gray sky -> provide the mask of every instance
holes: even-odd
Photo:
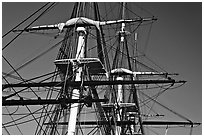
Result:
[[[160,98],[160,102],[161,102],[183,115],[196,122],[202,122],[202,48],[202,7],[201,3],[158,3],[140,3],[139,5],[146,9],[159,19],[153,25],[149,42],[146,54],[163,68],[169,72],[181,74],[176,79],[188,81],[185,85],[177,89],[171,90],[161,97]],[[26,37],[21,37],[2,52],[2,53],[15,67],[26,61],[24,59],[45,49],[45,46],[53,45],[57,41],[41,35],[27,35]],[[44,4],[41,3],[2,3],[2,34],[4,34],[40,7]],[[35,75],[39,75],[53,71],[54,64],[53,62],[56,57],[58,49],[55,49],[42,58],[34,64],[20,71],[23,77],[27,78],[32,77]],[[35,25],[51,24],[66,21],[70,16],[72,4],[62,4],[53,10],[51,14],[43,16]],[[10,72],[8,65],[7,66],[3,60],[2,67],[3,72]],[[194,129],[194,134],[201,134],[202,130],[201,126]],[[7,43],[10,36],[7,36],[2,42],[3,47]],[[45,61],[48,64],[44,65]],[[25,43],[26,39],[28,42]]]

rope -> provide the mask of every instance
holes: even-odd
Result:
[[[43,12],[34,20],[28,25],[23,29],[25,30],[36,21],[44,14],[45,14],[45,11],[46,13],[49,9],[50,8],[56,3],[51,4],[44,12]],[[7,45],[3,47],[2,50],[3,50],[8,47],[11,43],[21,35],[24,31],[21,31],[20,33],[9,42],[6,44]]]
[[[14,72],[14,70],[8,73],[5,77],[7,77],[9,75],[13,74],[15,71],[18,71],[24,67],[31,63],[37,59],[41,57],[45,54],[57,47],[62,41],[59,42],[48,49],[37,56],[30,60],[25,63],[16,69],[15,70]]]
[[[31,115],[31,113],[26,113],[25,116],[23,116],[14,120],[15,121],[10,121],[6,123],[1,124],[4,125],[6,125],[12,123],[12,122],[16,122],[23,119],[24,118],[25,118]],[[36,112],[40,111],[42,108],[39,109],[33,112],[33,114]]]
[[[165,106],[154,99],[150,97],[144,93],[142,92],[140,92],[140,93],[153,101],[164,108],[168,110],[174,114],[185,120],[190,122],[191,123],[193,122],[184,116],[180,114]]]
[[[14,88],[12,86],[12,88],[15,93],[14,92],[15,96],[17,94],[17,95],[20,99],[22,97],[17,93],[19,92],[16,92]],[[6,82],[8,85],[9,83],[7,79],[6,80],[4,76],[3,78]],[[3,97],[1,98],[6,99],[8,97]]]
[[[27,87],[19,91],[5,97],[4,98],[6,99],[16,95],[16,94],[20,97],[18,94],[19,93],[29,88],[30,87]],[[39,83],[47,80],[51,78],[51,77],[55,77],[53,76],[50,77],[39,82]],[[13,87],[12,89],[15,91]],[[7,81],[6,78],[5,80]],[[7,83],[9,84],[8,81]],[[59,82],[59,84],[60,84],[60,83]]]
[[[22,135],[24,134],[22,132],[14,120],[7,107],[6,108],[7,112],[9,113],[12,120],[17,128],[21,134]]]
[[[20,75],[15,69],[14,67],[13,69],[13,67],[6,58],[2,55],[2,56],[4,59],[14,71],[15,73],[16,71],[16,73],[22,80],[22,81],[26,82],[24,80]],[[31,89],[33,88],[30,88],[33,93],[38,97],[38,95]]]
[[[152,28],[153,24],[152,26],[153,22],[153,20],[150,25],[150,28],[147,35],[147,38],[144,49],[144,54],[146,52],[149,41],[150,37],[150,35]]]
[[[8,135],[10,135],[10,133],[4,125],[1,126],[4,128]],[[3,133],[2,134],[3,136]]]
[[[22,24],[26,21],[33,16],[42,9],[50,3],[49,1],[48,3],[47,3],[40,8],[28,17],[21,22],[9,31],[5,34],[1,37],[3,38],[9,34],[11,32]]]
[[[141,17],[141,16],[138,15],[128,8],[127,7],[126,5],[124,8],[138,17],[142,18]],[[120,4],[122,6],[124,5],[121,3],[117,3]]]

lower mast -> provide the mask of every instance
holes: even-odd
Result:
[[[75,133],[77,117],[78,111],[79,103],[75,103],[71,104],[69,120],[68,129],[68,135],[74,135]],[[78,44],[76,56],[75,58],[78,59],[80,58],[84,58],[85,44],[84,35],[85,37],[86,32],[84,27],[78,27],[77,30],[78,34],[79,32]],[[75,81],[82,81],[82,67],[80,67],[78,68],[77,69]],[[72,95],[72,99],[79,99],[80,89],[77,89],[77,88],[73,90]]]

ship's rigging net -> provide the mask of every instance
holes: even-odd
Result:
[[[71,23],[62,30],[58,30],[61,26],[53,25],[49,31],[50,26],[36,27],[32,29],[32,23],[22,29],[17,29],[17,26],[3,36],[3,38],[13,31],[18,34],[10,42],[3,47],[3,60],[9,69],[3,69],[3,95],[2,122],[3,134],[68,134],[68,129],[70,113],[72,104],[77,104],[77,113],[75,134],[160,134],[167,133],[168,129],[176,127],[193,127],[200,123],[193,123],[192,121],[162,104],[157,101],[160,95],[171,89],[181,86],[186,81],[177,81],[170,77],[170,75],[177,75],[168,73],[149,59],[145,52],[147,48],[152,25],[156,18],[143,9],[136,12],[133,7],[134,3],[74,3],[71,15],[68,20],[73,19],[75,23]],[[46,40],[51,38],[56,43],[41,52],[42,49],[36,50],[39,53],[18,67],[10,63],[11,58],[5,58],[8,46],[23,33],[29,33],[24,36],[35,34],[41,34],[49,36]],[[48,53],[54,50],[58,50],[55,60],[56,68],[51,71],[39,76],[34,76],[28,79],[24,77],[23,72],[24,68],[38,61],[46,54],[56,56]],[[84,40],[83,42],[85,47],[84,58],[80,59],[76,59],[78,39],[82,34],[76,31],[81,26],[85,28]],[[43,10],[32,22],[47,13],[56,3],[48,3],[38,10]],[[76,85],[75,76],[80,67],[82,69],[81,80]],[[180,122],[172,121],[172,115],[177,117]],[[78,94],[72,93],[75,89],[79,90]],[[192,133],[190,128],[182,129]],[[154,121],[163,118],[160,123]],[[73,96],[80,97],[73,100]],[[27,130],[32,127],[36,127],[35,129]],[[99,25],[101,20],[103,25]],[[115,23],[107,21],[117,21]],[[58,2],[57,6],[62,4]],[[39,12],[37,10],[33,15]],[[53,33],[54,28],[56,32]],[[96,23],[92,22],[99,21]]]

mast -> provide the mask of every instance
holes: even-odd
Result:
[[[77,118],[78,109],[79,103],[73,103],[71,106],[69,119],[68,130],[68,135],[74,135],[75,133],[76,124]],[[85,41],[84,39],[86,32],[84,27],[78,27],[77,29],[78,35],[79,33],[78,42],[76,57],[74,58],[79,59],[84,58],[85,54],[84,56],[85,50]],[[76,76],[75,81],[82,81],[82,67],[77,66],[75,66],[80,68],[76,68],[78,69],[73,71],[76,71]],[[72,95],[72,99],[79,99],[80,91],[80,89],[76,88],[75,90],[74,88]]]
[[[200,124],[196,123],[182,121],[180,122],[148,120],[144,118],[152,115],[145,115],[143,111],[142,100],[143,95],[138,94],[141,90],[139,85],[145,86],[163,84],[185,83],[185,81],[176,81],[168,77],[169,74],[165,73],[160,73],[155,71],[151,72],[140,71],[131,63],[139,61],[135,56],[131,55],[131,48],[128,41],[129,37],[132,37],[125,27],[134,26],[133,24],[157,20],[154,18],[147,18],[135,17],[132,19],[126,19],[126,2],[121,3],[120,16],[118,20],[111,20],[100,17],[99,10],[97,3],[90,3],[94,5],[88,5],[89,3],[76,3],[74,9],[72,17],[68,20],[66,22],[52,25],[46,25],[33,27],[22,30],[29,32],[50,29],[57,29],[60,33],[67,29],[63,42],[63,48],[60,48],[60,53],[55,63],[62,76],[60,81],[54,81],[34,82],[11,84],[3,84],[1,89],[12,88],[19,89],[23,87],[27,88],[33,87],[56,88],[55,90],[60,93],[58,98],[50,98],[24,99],[21,97],[17,100],[13,100],[8,98],[18,95],[18,91],[10,95],[3,97],[2,104],[3,106],[48,105],[57,105],[51,117],[49,116],[43,120],[42,125],[46,126],[45,133],[47,133],[47,127],[51,129],[51,134],[59,134],[59,133],[71,135],[89,133],[97,134],[95,133],[120,135],[127,134],[144,134],[143,126],[154,125],[187,125]],[[110,67],[107,49],[111,48],[115,45],[109,45],[105,36],[106,32],[106,25],[119,27],[119,29],[113,31],[113,36],[118,30],[117,35],[118,45],[115,53],[111,71]],[[88,55],[89,47],[86,47],[88,43],[92,46],[97,48],[96,53],[98,58],[93,58]],[[89,118],[83,119],[83,107],[93,110],[89,112]],[[141,79],[139,77],[161,75],[163,79]],[[104,97],[104,99],[100,99],[103,95],[101,92],[106,92],[110,95],[110,99]],[[160,104],[154,100],[154,96],[147,96],[146,94],[147,101],[153,101],[158,104]],[[94,37],[96,41],[95,43],[91,40],[87,43],[88,35]],[[88,121],[90,117],[92,118],[93,111],[95,113],[92,121]],[[92,8],[94,16],[88,16],[92,14],[91,9]],[[87,125],[93,127],[85,129]],[[84,9],[89,6],[91,8],[87,10]],[[75,34],[76,30],[78,35],[70,35]],[[127,29],[132,33],[133,33],[131,29]],[[70,39],[76,36],[76,39]],[[172,111],[174,114],[179,115],[178,114]],[[47,108],[45,111],[49,111]],[[41,128],[39,123],[39,128]]]
[[[115,108],[119,110],[117,116],[117,121],[121,121],[122,119],[121,115],[122,117],[122,111],[119,106],[120,106],[121,103],[123,103],[123,93],[122,86],[120,83],[118,86],[117,100],[118,106],[116,106],[120,108]],[[116,129],[115,133],[117,134],[115,135],[120,135],[121,133],[121,126],[117,126]],[[123,80],[123,77],[120,77],[120,76],[116,78],[116,80],[121,81]]]
[[[120,44],[126,49],[127,59],[128,67],[132,74],[132,69],[130,59],[128,47],[127,40],[126,36],[131,33],[125,30],[125,22],[123,22],[121,26],[121,31],[119,31],[119,36],[120,42],[119,47],[120,45]],[[138,99],[138,95],[137,90],[134,84],[132,85],[133,95],[133,100],[135,103],[135,105],[137,110],[138,122],[137,122],[139,126],[140,127],[138,131],[141,131],[141,134],[144,134],[144,131],[142,123],[142,119],[140,113],[140,108]],[[119,104],[120,107],[120,103],[124,103],[125,105],[123,94],[125,97],[124,91],[122,89],[122,85],[118,85],[118,96],[117,101]],[[124,20],[126,19],[125,14],[126,6],[126,2],[124,2],[120,5],[122,5],[122,19]],[[118,113],[118,121],[119,121],[123,120],[119,118],[123,118],[124,121],[124,118],[126,114],[124,114],[121,112],[125,110],[123,109],[124,110],[121,109]],[[124,131],[123,126],[118,127],[119,134],[125,134]],[[131,127],[130,130],[131,133],[133,133],[137,132],[135,128]],[[121,61],[121,65],[118,66],[122,66],[123,60],[123,56],[122,56],[119,61],[120,63]],[[123,76],[122,78],[120,75],[115,79],[119,80],[123,80]],[[136,80],[132,77],[130,77],[131,80]],[[135,112],[129,112],[130,115]],[[135,121],[135,118],[132,119]],[[122,131],[121,128],[122,127]]]
[[[123,115],[122,112],[123,111],[120,107],[120,104],[124,102],[123,95],[124,95],[123,90],[123,86],[119,84],[118,87],[117,95],[117,99],[116,100],[118,104],[116,108],[117,111],[118,109],[117,120],[118,121],[122,121],[123,116],[121,115]],[[121,31],[119,31],[119,36],[120,36],[119,38],[122,45],[124,45],[125,33],[125,23],[123,22],[121,26]],[[120,125],[116,127],[116,132],[115,130],[116,135],[120,135],[123,131],[122,126],[120,126]],[[122,4],[122,19],[126,20],[125,19],[125,8],[126,4],[124,1]],[[118,81],[123,81],[123,77],[119,75],[116,79]],[[121,57],[121,61],[122,63],[122,59]],[[120,47],[120,42],[119,45]]]

